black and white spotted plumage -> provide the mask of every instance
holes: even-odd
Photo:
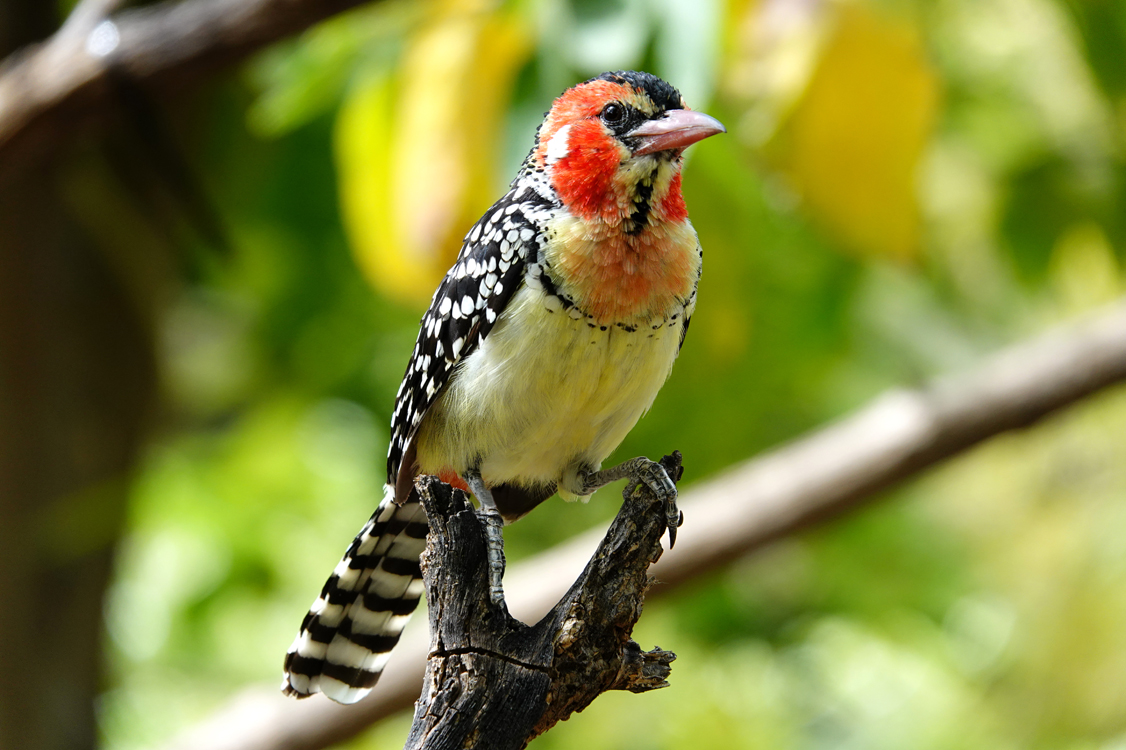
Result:
[[[425,512],[416,498],[400,506],[388,495],[346,551],[304,620],[299,633],[285,657],[283,692],[296,697],[306,697],[320,691],[337,702],[352,703],[368,692],[378,679],[411,614],[417,606],[422,593],[419,557],[424,547],[427,530]]]
[[[388,483],[382,503],[348,549],[303,622],[285,660],[284,693],[303,698],[319,691],[340,702],[352,703],[373,688],[411,613],[416,609],[423,590],[418,560],[424,546],[427,520],[413,488],[412,441],[423,416],[447,384],[457,365],[474,351],[496,323],[509,299],[524,282],[530,265],[537,278],[543,270],[535,265],[543,235],[541,223],[558,207],[541,174],[529,162],[509,189],[468,232],[457,260],[440,284],[421,322],[420,331],[396,399],[387,465]]]
[[[588,481],[653,401],[678,355],[694,306],[702,256],[679,191],[682,148],[723,128],[711,118],[688,111],[675,88],[646,73],[611,72],[568,90],[555,103],[538,132],[536,144],[509,189],[468,232],[457,259],[431,299],[396,399],[392,420],[384,499],[334,570],[286,655],[284,692],[301,698],[319,691],[343,704],[358,701],[374,686],[423,590],[418,558],[425,546],[426,520],[412,483],[419,471],[474,480],[479,500],[506,521],[514,520],[557,491],[567,499],[585,498],[597,487]],[[610,158],[585,162],[581,158],[599,153]]]
[[[412,477],[400,479],[402,469],[410,474],[411,467],[403,463],[421,419],[445,386],[458,363],[473,352],[489,333],[511,297],[525,280],[530,264],[537,277],[543,268],[534,264],[540,256],[547,218],[560,207],[540,173],[528,159],[509,191],[488,210],[467,234],[457,260],[436,290],[428,310],[421,319],[421,328],[403,380],[397,393],[387,465],[388,482],[397,484],[400,499],[405,499]]]

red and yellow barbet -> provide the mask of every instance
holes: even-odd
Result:
[[[682,150],[725,129],[716,119],[688,109],[676,88],[645,72],[607,73],[569,89],[554,102],[537,134],[536,143],[510,188],[468,232],[457,261],[439,286],[425,315],[395,406],[384,499],[337,566],[307,616],[285,659],[284,692],[300,697],[322,692],[338,702],[353,703],[371,691],[423,591],[419,562],[428,526],[412,480],[420,474],[435,474],[471,489],[487,514],[495,602],[502,602],[500,522],[512,522],[556,492],[567,499],[584,499],[601,486],[622,477],[651,487],[670,510],[670,535],[676,531],[675,488],[659,465],[641,457],[604,471],[599,467],[652,403],[678,356],[694,307],[703,256],[681,193]]]

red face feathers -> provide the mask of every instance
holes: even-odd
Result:
[[[654,224],[683,221],[688,216],[680,190],[681,154],[689,145],[726,129],[715,119],[688,109],[676,88],[647,73],[610,72],[567,90],[555,101],[538,134],[535,160],[546,170],[558,195],[574,215],[635,234]]]

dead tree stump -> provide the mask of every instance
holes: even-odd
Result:
[[[641,692],[666,686],[674,653],[657,649],[644,653],[630,637],[649,584],[647,568],[663,554],[660,539],[667,529],[666,516],[652,492],[644,486],[628,497],[585,570],[558,604],[537,625],[527,626],[490,602],[484,527],[466,494],[430,477],[419,477],[417,484],[430,526],[423,562],[432,642],[422,694],[416,705],[414,723],[405,747],[409,750],[516,749],[592,702],[603,691],[619,689]],[[679,451],[660,461],[675,482],[682,476]]]

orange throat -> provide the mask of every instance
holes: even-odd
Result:
[[[568,279],[559,289],[574,301],[579,308],[602,323],[641,322],[668,315],[678,309],[690,295],[698,278],[701,261],[695,232],[687,219],[651,223],[635,234],[626,233],[622,220],[610,223],[599,218],[585,219],[570,215],[558,219],[553,223],[546,255],[556,278]]]

